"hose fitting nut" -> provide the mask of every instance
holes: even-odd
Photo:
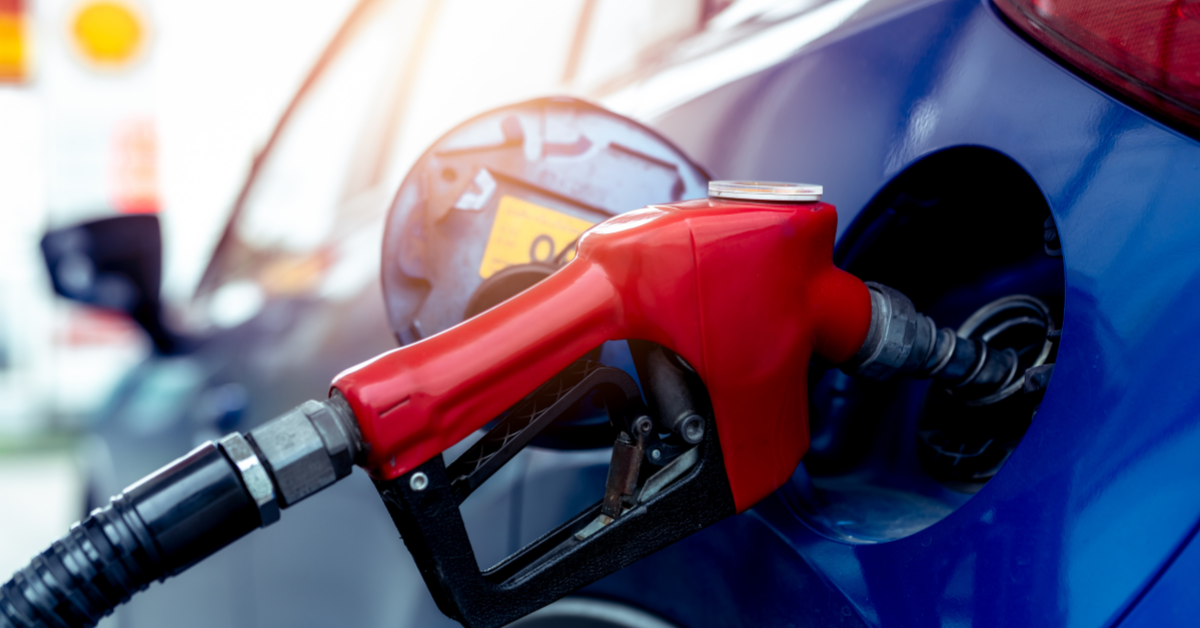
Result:
[[[247,438],[258,453],[274,483],[281,508],[288,508],[351,473],[355,463],[362,455],[361,439],[352,412],[343,398],[336,394],[327,401],[309,401],[251,431]]]
[[[335,469],[323,441],[301,406],[250,431],[249,438],[261,453],[274,478],[282,507],[288,508],[309,496],[334,483],[337,479]]]
[[[260,515],[262,528],[280,520],[280,509],[273,485],[266,469],[250,445],[240,433],[234,432],[222,438],[218,443],[226,455],[238,468],[244,485],[256,504]]]

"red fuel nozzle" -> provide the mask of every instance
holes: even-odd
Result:
[[[577,258],[540,284],[498,306],[443,333],[383,355],[340,374],[333,383],[353,408],[369,452],[365,466],[379,479],[393,479],[416,468],[480,428],[591,349],[608,340],[641,339],[667,346],[692,365],[709,390],[724,464],[738,512],[743,511],[779,487],[793,473],[808,446],[806,375],[812,353],[838,364],[852,358],[864,343],[872,316],[872,300],[864,283],[832,265],[837,218],[834,206],[820,202],[764,202],[706,199],[645,208],[615,217],[590,229],[580,240]]]
[[[967,404],[985,405],[1015,393],[1025,379],[1016,353],[938,328],[900,292],[860,281],[832,265],[837,216],[832,206],[819,202],[761,202],[709,199],[650,207],[607,220],[583,235],[576,259],[535,287],[445,332],[371,360],[338,376],[330,400],[305,404],[250,431],[207,444],[133,485],[0,587],[0,626],[91,625],[150,582],[175,574],[259,526],[271,525],[289,507],[349,475],[355,463],[366,466],[440,610],[471,628],[497,628],[759,501],[788,480],[808,447],[806,384],[809,360],[814,353],[856,375],[878,379],[901,375],[939,379]],[[594,392],[618,427],[604,499],[484,572],[480,571],[457,505],[546,426]],[[622,370],[578,358],[607,340],[645,340],[631,343],[643,387]],[[447,465],[440,453],[495,419],[493,428]],[[742,194],[788,186],[714,183]],[[694,369],[687,372],[666,350],[670,349]],[[664,449],[646,448],[651,437]]]

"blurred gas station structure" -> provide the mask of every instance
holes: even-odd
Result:
[[[238,3],[220,0],[205,3],[45,0],[5,0],[0,11],[0,149],[0,207],[5,218],[0,283],[0,390],[7,401],[0,410],[0,434],[33,433],[61,420],[71,426],[102,400],[123,372],[147,350],[135,327],[120,317],[53,300],[37,244],[44,230],[117,213],[160,213],[188,235],[171,239],[168,265],[177,273],[195,275],[247,170],[254,150],[351,4],[347,1]]]
[[[89,422],[131,370],[152,352],[145,334],[125,316],[55,298],[38,243],[46,231],[94,219],[125,214],[158,214],[163,228],[163,296],[167,311],[191,298],[250,173],[280,119],[347,18],[370,3],[343,0],[0,0],[0,255],[0,461],[0,573],[18,567],[83,515],[83,492],[89,480],[79,452],[89,449]],[[354,168],[363,133],[346,115],[388,121],[364,132],[378,134],[388,153],[373,204],[387,203],[408,168],[434,139],[470,116],[502,104],[554,93],[592,97],[608,81],[634,70],[645,56],[702,28],[706,18],[729,3],[710,0],[395,0],[374,8],[394,31],[342,56],[351,62],[292,112],[295,131],[280,138],[253,194],[264,198],[246,219],[260,238],[320,239],[330,229],[331,203],[347,175],[311,178],[311,172]],[[389,83],[397,110],[378,116],[375,83]]]
[[[90,309],[54,298],[37,243],[46,229],[121,213],[159,213],[180,219],[173,224],[189,234],[172,240],[171,266],[179,273],[196,273],[247,170],[255,148],[351,5],[345,0],[297,2],[278,1],[185,3],[158,1],[3,0],[0,4],[0,211],[6,228],[0,230],[0,396],[0,522],[0,568],[13,567],[81,515],[83,479],[75,455],[91,413],[101,405],[126,372],[148,352],[148,344],[136,326],[119,314]],[[201,196],[170,211],[171,199],[197,195]]]

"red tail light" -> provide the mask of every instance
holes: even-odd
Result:
[[[1121,93],[1156,116],[1185,127],[1193,134],[1200,132],[1200,0],[994,0],[999,9],[1030,37],[1090,77]]]

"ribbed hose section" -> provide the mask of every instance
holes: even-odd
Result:
[[[84,521],[72,527],[69,533],[35,558],[0,589],[0,628],[71,628],[79,626],[93,626],[116,607],[163,575],[156,549],[138,515],[123,496],[118,496],[106,507],[95,511]]]
[[[68,532],[0,588],[0,628],[33,627],[70,628],[93,626],[103,617],[153,582],[176,574],[262,525],[256,502],[248,492],[239,466],[215,443],[209,442],[134,484]]]
[[[208,442],[136,483],[87,518],[0,587],[0,628],[89,628],[151,583],[178,574],[254,530],[279,520],[281,507],[291,506],[349,475],[364,450],[351,409],[339,396],[327,402],[309,402],[256,428],[247,438],[234,431],[218,443]]]

